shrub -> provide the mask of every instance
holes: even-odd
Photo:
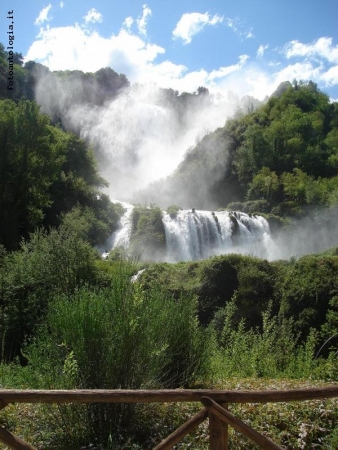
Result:
[[[22,243],[19,251],[5,255],[2,259],[2,267],[0,267],[0,335],[3,339],[2,346],[5,360],[9,360],[18,354],[25,337],[32,334],[46,311],[49,301],[55,293],[62,293],[71,294],[80,286],[84,284],[94,284],[98,279],[98,274],[95,263],[97,255],[90,245],[68,230],[62,227],[58,230],[51,230],[49,234],[44,230],[40,230],[31,235],[30,241]]]
[[[26,350],[32,369],[37,368],[39,387],[103,389],[133,389],[166,387],[170,388],[191,386],[199,380],[207,363],[206,356],[207,339],[204,332],[198,324],[195,298],[183,297],[177,300],[170,297],[159,287],[155,286],[145,291],[140,283],[130,283],[130,268],[128,264],[121,264],[119,272],[116,272],[111,287],[92,290],[84,286],[71,295],[59,294],[49,306],[45,324],[39,331],[37,339]],[[102,443],[106,442],[110,433],[117,437],[129,426],[133,423],[135,406],[116,404],[87,406],[87,428],[92,439],[96,438]]]
[[[167,213],[169,214],[172,219],[174,219],[176,218],[178,213],[182,208],[176,205],[169,205],[167,209]]]

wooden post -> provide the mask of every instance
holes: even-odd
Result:
[[[273,442],[268,438],[261,434],[257,432],[249,426],[223,408],[218,404],[211,399],[207,397],[203,397],[201,401],[204,406],[208,408],[210,414],[213,414],[220,419],[220,420],[230,424],[234,429],[240,432],[259,445],[260,448],[267,450],[283,450],[283,448]],[[214,447],[220,449],[222,447]]]
[[[210,439],[209,443],[210,447],[210,450],[228,450],[228,425],[222,421],[215,415],[209,412],[209,427]],[[228,403],[219,403],[223,408],[227,409]]]

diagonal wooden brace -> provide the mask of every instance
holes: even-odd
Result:
[[[176,430],[158,445],[153,450],[168,450],[172,448],[176,444],[182,440],[186,435],[192,431],[205,420],[208,416],[208,412],[207,408],[203,408],[201,411],[189,419],[189,420]]]
[[[266,450],[282,450],[284,449],[270,440],[270,439],[259,433],[247,425],[242,421],[223,408],[218,404],[208,397],[202,397],[201,400],[202,403],[209,411],[211,413],[218,417],[222,421],[230,425],[236,430],[240,432],[256,443],[262,448]]]
[[[27,443],[17,436],[16,436],[2,427],[0,427],[0,441],[7,445],[10,449],[19,450],[37,450],[36,448]]]

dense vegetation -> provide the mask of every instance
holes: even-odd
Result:
[[[173,198],[178,205],[206,209],[228,206],[251,212],[272,212],[283,216],[304,214],[310,206],[331,206],[337,204],[338,180],[337,176],[338,140],[338,103],[330,103],[328,96],[321,92],[314,83],[300,83],[296,82],[292,85],[288,82],[282,84],[266,103],[249,114],[244,115],[240,113],[232,119],[228,120],[224,127],[206,135],[196,146],[188,152],[184,160],[171,177],[156,183],[150,191],[156,201],[161,202],[161,195]]]
[[[240,378],[285,380],[306,379],[318,384],[319,380],[336,381],[338,375],[337,340],[333,339],[321,348],[326,341],[336,333],[338,316],[337,299],[337,256],[331,254],[305,257],[297,261],[271,263],[252,257],[236,255],[221,256],[198,262],[171,264],[150,264],[135,283],[130,278],[140,267],[133,263],[100,261],[88,243],[72,231],[62,227],[50,233],[37,232],[17,252],[1,253],[1,310],[0,321],[2,340],[1,384],[6,387],[59,388],[142,388],[218,386],[223,388],[231,380]],[[90,442],[100,443],[109,448],[122,448],[131,435],[134,448],[149,448],[164,435],[168,420],[170,429],[179,421],[180,413],[176,410],[177,420],[169,406],[160,408],[120,405],[94,405],[43,409],[38,412],[45,417],[44,431],[29,437],[40,448],[77,448]],[[318,425],[304,440],[310,444],[334,442],[338,432],[331,419],[338,411],[338,403],[328,404],[325,419],[312,417]],[[280,431],[286,428],[276,415],[276,433],[271,435],[288,448],[298,448],[299,427],[291,425],[281,439]],[[3,419],[6,426],[17,423],[11,413]],[[233,436],[235,448],[251,448],[237,439]],[[323,419],[326,425],[325,441],[321,429]],[[149,414],[156,419],[157,427],[149,418]],[[314,402],[311,414],[319,408]],[[196,448],[203,448],[203,438]],[[12,359],[15,351],[19,357]]]
[[[15,88],[13,92],[1,89],[0,114],[0,304],[1,386],[8,388],[113,388],[244,387],[251,383],[242,379],[264,380],[272,378],[280,383],[296,379],[312,383],[335,382],[338,376],[337,342],[338,316],[338,258],[336,250],[295,260],[270,262],[248,256],[228,255],[197,262],[173,264],[140,264],[124,260],[121,253],[103,262],[93,246],[104,241],[115,228],[123,209],[98,190],[106,184],[99,175],[92,149],[75,135],[64,130],[57,106],[51,118],[41,113],[34,99],[37,80],[42,73],[51,85],[79,82],[83,90],[74,92],[69,101],[100,105],[106,98],[113,99],[129,84],[125,77],[107,68],[90,75],[77,72],[51,73],[41,65],[30,62],[23,66],[21,54],[14,54]],[[240,114],[221,128],[203,138],[188,154],[173,176],[156,186],[158,194],[184,192],[185,198],[194,199],[194,207],[203,207],[208,200],[221,207],[242,208],[250,212],[272,213],[281,224],[286,217],[303,215],[309,208],[329,206],[333,212],[337,203],[338,109],[313,83],[284,83],[265,105],[244,116]],[[28,437],[38,448],[71,449],[94,443],[100,448],[149,448],[193,411],[193,407],[164,406],[91,405],[54,407],[23,410],[24,416],[40,415],[40,420],[20,421],[11,407],[6,408],[0,420],[8,428]],[[336,448],[338,442],[337,401],[321,401],[304,407],[282,406],[276,415],[261,407],[259,414],[251,407],[238,411],[287,448]],[[137,254],[145,249],[148,258],[165,245],[161,211],[158,207],[137,206],[133,213],[132,253]],[[207,91],[202,88],[195,94],[180,94],[171,90],[163,90],[161,95],[183,116],[187,104],[201,105],[210,100]],[[0,45],[0,84],[5,86],[8,55]],[[203,430],[197,443],[189,440],[182,448],[206,448]],[[252,448],[234,433],[229,444],[239,449]],[[174,217],[180,207],[171,204],[167,212]],[[132,278],[141,268],[145,269],[135,283]],[[92,96],[91,85],[99,95]]]
[[[113,205],[107,196],[97,190],[106,183],[98,174],[92,151],[79,139],[74,135],[52,126],[48,117],[40,113],[35,102],[21,101],[17,104],[10,100],[0,100],[0,172],[1,176],[0,195],[0,213],[2,218],[0,226],[0,242],[8,249],[17,249],[21,238],[27,238],[28,234],[40,226],[48,227],[57,226],[64,220],[68,223],[73,222],[74,227],[81,228],[79,214],[81,210],[82,229],[87,228],[87,234],[92,244],[102,242],[112,233],[122,209]]]

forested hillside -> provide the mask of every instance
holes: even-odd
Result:
[[[337,203],[338,187],[337,169],[338,151],[338,103],[330,103],[329,98],[312,83],[285,82],[281,85],[265,104],[249,114],[239,114],[226,122],[225,126],[207,135],[190,151],[171,177],[156,183],[148,192],[157,202],[168,203],[172,197],[178,205],[207,209],[226,207],[251,212],[271,212],[275,214],[288,215],[300,214],[306,211],[309,206],[318,205],[332,206]]]

